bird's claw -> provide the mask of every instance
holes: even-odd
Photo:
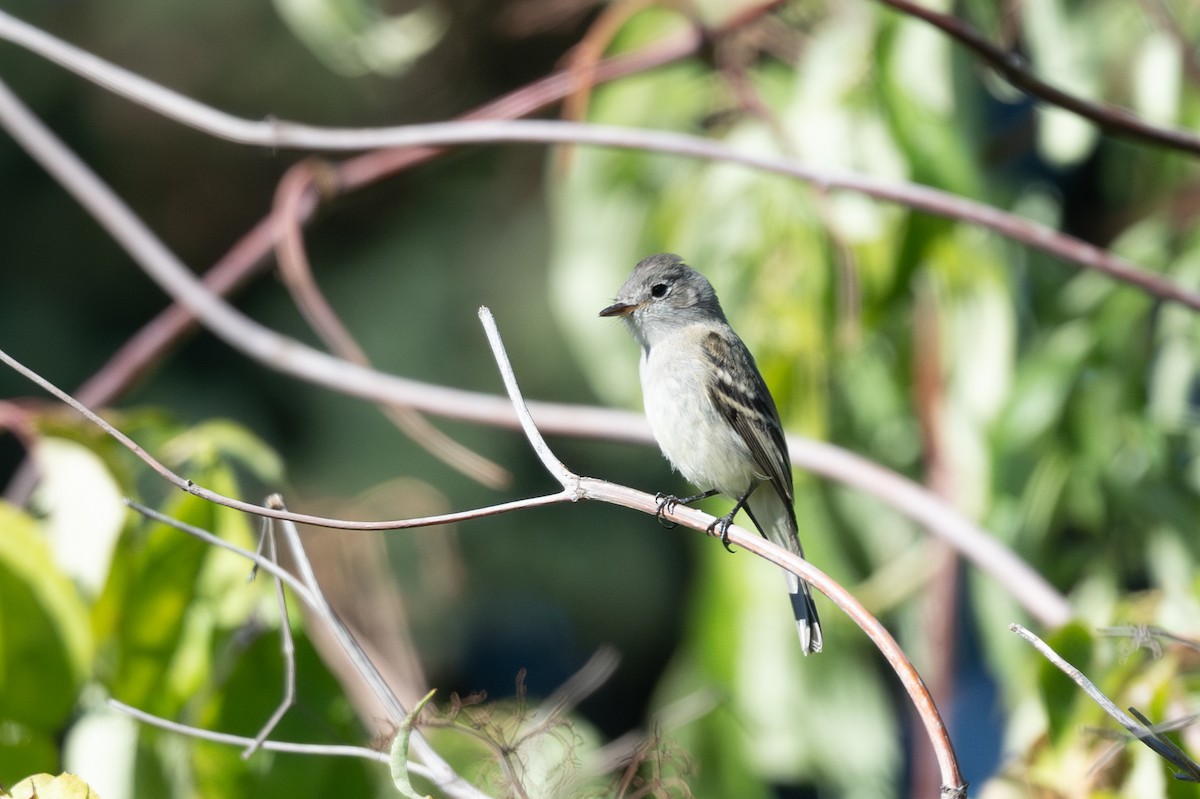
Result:
[[[734,553],[729,541],[728,531],[732,523],[732,515],[727,515],[716,520],[705,529],[710,536],[719,537],[723,545],[728,552]]]
[[[656,516],[661,526],[665,529],[672,529],[678,526],[676,523],[665,518],[664,514],[672,512],[679,503],[679,498],[673,495],[669,495],[659,492],[655,496],[657,504]]]

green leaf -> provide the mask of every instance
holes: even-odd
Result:
[[[115,666],[110,685],[113,696],[135,707],[170,716],[185,698],[168,691],[167,677],[185,628],[185,619],[196,591],[196,583],[210,548],[207,544],[164,524],[156,523],[123,538],[114,565],[114,576],[98,611],[101,626],[113,625],[110,633],[115,639]],[[192,495],[180,495],[163,510],[171,517],[207,530],[212,527],[215,505]]]
[[[76,695],[92,664],[92,640],[88,624],[89,613],[74,585],[54,563],[48,545],[34,520],[8,503],[0,502],[0,686],[0,718],[22,724],[39,731],[58,730],[74,706]]]

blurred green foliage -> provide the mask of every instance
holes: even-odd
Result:
[[[528,396],[638,406],[635,349],[619,326],[595,318],[635,261],[655,251],[678,251],[715,283],[731,321],[751,346],[791,431],[831,440],[918,480],[947,473],[949,497],[1069,596],[1077,619],[1047,639],[1116,701],[1164,721],[1196,710],[1196,650],[1163,640],[1159,658],[1097,628],[1151,624],[1194,640],[1200,633],[1196,314],[960,223],[731,166],[636,152],[576,148],[548,157],[529,150],[456,154],[384,188],[336,203],[308,234],[322,285],[380,364],[393,372],[485,390],[498,387],[472,308],[492,305]],[[826,603],[827,650],[815,659],[799,656],[776,569],[613,508],[567,507],[503,517],[436,534],[455,565],[432,577],[426,532],[388,541],[443,713],[451,691],[490,690],[494,699],[455,718],[472,732],[435,731],[433,742],[466,774],[504,795],[495,746],[526,731],[535,698],[549,694],[602,642],[619,646],[624,664],[597,699],[512,751],[531,795],[618,795],[614,782],[583,769],[604,738],[639,724],[648,732],[626,791],[652,786],[663,796],[768,797],[793,784],[841,797],[905,797],[912,764],[907,706],[874,648]],[[874,3],[804,0],[707,54],[595,89],[588,121],[711,135],[741,149],[935,186],[1066,230],[1190,287],[1200,287],[1193,159],[1101,134],[1093,125],[1019,95],[941,33]],[[383,768],[348,760],[255,755],[114,722],[99,695],[208,728],[252,735],[270,712],[282,678],[271,592],[244,582],[246,565],[166,527],[123,515],[91,533],[108,547],[99,571],[74,570],[58,547],[55,497],[31,512],[0,504],[0,782],[60,769],[66,755],[126,736],[132,796],[390,795]],[[523,2],[475,10],[432,4],[384,11],[369,2],[279,3],[280,17],[237,3],[187,9],[143,3],[39,20],[186,92],[233,111],[345,124],[447,117],[506,89],[489,57],[544,71],[584,32],[586,6],[547,44]],[[353,401],[289,385],[202,339],[138,388],[116,424],[202,485],[249,499],[290,479],[300,496],[351,496],[403,474],[396,516],[417,493],[456,509],[497,500],[443,468]],[[1115,729],[1100,710],[1006,629],[1025,614],[992,580],[971,571],[950,608],[960,690],[944,708],[974,791],[987,796],[1192,796],[1153,752],[1097,733]],[[149,124],[93,87],[50,77],[45,63],[4,52],[1,66],[34,105],[78,135],[82,150],[188,259],[207,263],[267,208],[273,181],[287,163]],[[60,380],[82,376],[162,303],[157,293],[131,293],[128,265],[5,144],[0,150],[5,185],[26,186],[0,208],[0,258],[41,267],[5,275],[0,331]],[[1065,90],[1129,108],[1156,123],[1196,129],[1200,99],[1194,53],[1200,14],[1188,3],[1045,0],[1015,7],[969,0],[954,10]],[[935,658],[923,596],[935,566],[924,534],[884,504],[797,474],[797,510],[808,557],[879,610],[922,669]],[[111,510],[125,493],[246,547],[254,536],[244,517],[162,489],[129,454],[96,432],[52,412],[38,413],[39,435],[95,454],[90,465],[57,451],[86,508]],[[282,739],[361,742],[362,728],[301,630],[297,652],[302,701],[278,732]],[[682,490],[649,449],[553,441],[572,468],[652,490]],[[517,434],[459,427],[452,432],[516,471],[512,497],[538,493],[549,483]],[[675,11],[649,7],[623,25],[609,52],[648,45],[686,23]],[[254,288],[244,307],[274,327],[307,336],[287,298],[270,285]],[[528,665],[528,703],[504,698]],[[1196,753],[1194,729],[1179,740]]]

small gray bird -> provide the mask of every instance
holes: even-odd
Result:
[[[704,492],[691,498],[660,497],[660,512],[680,503],[685,504],[719,493],[735,500],[734,509],[712,526],[728,547],[727,531],[735,514],[743,507],[763,537],[797,555],[803,556],[797,533],[792,472],[785,437],[776,406],[749,350],[730,326],[709,281],[673,254],[658,254],[640,261],[618,293],[615,303],[599,312],[602,317],[621,316],[642,349],[640,372],[646,414],[658,444],[671,466]],[[789,572],[785,574],[804,654],[820,652],[823,642],[817,611],[808,584]]]

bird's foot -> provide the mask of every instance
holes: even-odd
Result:
[[[729,540],[728,533],[729,528],[732,524],[734,514],[731,513],[716,520],[705,529],[707,533],[715,537],[719,537],[723,545],[728,552],[733,553]]]
[[[655,497],[657,505],[656,512],[656,516],[661,526],[665,529],[672,529],[678,526],[676,523],[665,518],[665,514],[673,511],[681,502],[680,498],[673,495],[669,495],[659,492]]]

